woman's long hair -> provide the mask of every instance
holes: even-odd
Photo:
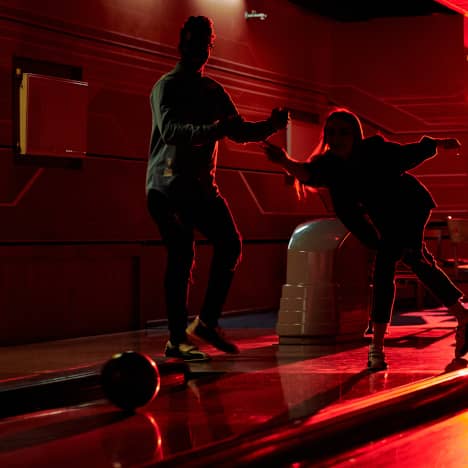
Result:
[[[356,114],[344,108],[336,108],[330,112],[326,118],[322,129],[321,138],[319,142],[312,152],[307,161],[309,161],[319,154],[323,154],[329,150],[328,142],[326,140],[326,129],[330,122],[334,120],[340,120],[350,125],[352,132],[354,144],[359,143],[363,140],[364,136],[362,126],[360,121]]]
[[[349,124],[352,130],[354,144],[359,143],[363,140],[364,136],[362,126],[360,121],[356,114],[345,108],[334,108],[327,116],[323,126],[319,143],[317,144],[307,160],[309,162],[317,156],[325,153],[329,150],[329,146],[326,140],[326,130],[329,123],[335,119],[343,121]],[[300,199],[306,196],[307,187],[296,179],[295,180],[295,187],[298,198]]]

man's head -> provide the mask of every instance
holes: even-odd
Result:
[[[179,50],[182,62],[187,66],[197,71],[201,70],[207,61],[214,43],[215,37],[212,20],[204,16],[190,16],[183,26],[180,31]]]

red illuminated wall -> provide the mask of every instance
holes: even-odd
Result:
[[[416,141],[425,133],[438,138],[452,136],[461,140],[463,146],[468,147],[468,106],[465,99],[467,87],[465,72],[466,63],[464,49],[464,21],[461,15],[440,15],[400,18],[380,18],[367,22],[335,24],[333,28],[333,70],[327,93],[331,100],[352,107],[368,124],[368,133],[379,132],[389,138],[403,142]],[[463,149],[459,158],[452,152],[443,152],[414,171],[431,190],[438,204],[435,215],[441,217],[448,215],[468,216],[468,151]]]
[[[375,96],[386,98],[446,97],[459,94],[463,89],[462,72],[464,63],[463,20],[462,15],[437,14],[430,16],[391,18],[381,18],[366,22],[352,23],[339,23],[334,26],[333,39],[334,56],[333,65],[333,84],[354,85]]]
[[[382,130],[401,139],[412,137],[419,131],[441,130],[426,117],[432,106],[443,103],[428,98],[458,93],[460,81],[458,18],[454,17],[429,18],[419,21],[387,20],[388,30],[380,23],[344,24],[314,16],[285,0],[82,0],[77,2],[22,0],[0,0],[0,221],[0,305],[6,326],[0,344],[122,331],[142,327],[149,320],[164,318],[161,282],[166,258],[158,234],[145,209],[144,182],[151,121],[148,96],[155,81],[176,63],[179,28],[189,14],[212,16],[217,34],[216,46],[206,72],[224,84],[246,119],[263,119],[274,106],[288,106],[297,114],[318,118],[333,104],[348,105],[367,120],[370,130]],[[235,215],[245,242],[243,260],[225,311],[269,309],[277,307],[284,279],[287,242],[295,226],[305,220],[329,214],[317,196],[299,202],[275,166],[268,163],[255,144],[240,145],[225,141],[220,146],[218,181]],[[14,56],[80,68],[89,90],[87,155],[79,168],[35,161],[24,164],[14,159],[13,64]],[[202,299],[210,255],[209,246],[200,245],[190,310],[196,314]],[[465,160],[448,160],[443,170],[465,181]],[[429,50],[450,48],[450,55],[433,67]],[[268,13],[266,21],[244,19],[245,10]],[[424,165],[428,178],[441,170],[438,162]],[[445,128],[465,139],[465,131],[446,121]],[[402,26],[405,33],[395,43],[389,31]],[[467,206],[458,194],[443,203]],[[417,33],[417,43],[409,47],[406,40],[412,31]],[[411,108],[424,103],[425,118]],[[285,144],[285,133],[274,138]],[[390,47],[397,44],[398,53]]]

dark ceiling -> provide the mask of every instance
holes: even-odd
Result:
[[[456,14],[455,12],[435,1],[431,0],[289,0],[294,3],[309,11],[315,13],[340,21],[365,21],[374,18],[386,17],[419,16],[430,15],[434,13],[439,13]]]

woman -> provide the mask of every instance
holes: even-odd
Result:
[[[270,161],[279,164],[302,184],[307,186],[328,188],[332,199],[336,215],[354,236],[370,248],[377,251],[373,273],[374,293],[371,318],[374,324],[374,331],[368,357],[368,367],[373,370],[386,369],[384,346],[384,338],[392,313],[395,295],[395,273],[397,261],[401,260],[410,267],[422,282],[449,310],[458,320],[455,355],[456,359],[467,352],[466,325],[468,314],[461,301],[463,294],[437,265],[424,243],[424,229],[435,203],[429,191],[412,175],[407,172],[435,155],[438,147],[457,150],[461,145],[455,138],[437,139],[424,136],[418,143],[402,144],[386,141],[380,136],[364,138],[361,123],[356,115],[344,108],[331,113],[325,121],[321,143],[308,162],[300,162],[290,157],[285,150],[266,141],[261,145]]]

